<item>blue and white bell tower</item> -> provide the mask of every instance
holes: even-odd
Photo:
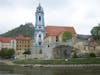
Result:
[[[36,17],[35,27],[34,38],[34,46],[42,46],[43,44],[43,42],[45,34],[45,30],[44,17],[44,13],[43,9],[40,4],[39,5],[36,9],[35,15]]]

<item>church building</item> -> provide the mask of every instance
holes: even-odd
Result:
[[[75,29],[73,27],[59,26],[45,26],[44,17],[44,13],[43,9],[40,4],[39,4],[37,8],[36,7],[35,17],[36,19],[35,24],[34,39],[32,47],[31,51],[32,49],[32,57],[35,58],[44,58],[42,59],[48,58],[49,59],[54,57],[52,55],[53,49],[56,45],[54,44],[59,43],[63,44],[62,43],[62,35],[66,30],[71,32],[72,34],[73,39],[76,35]]]
[[[55,42],[62,42],[63,40],[62,41],[62,36],[65,31],[70,31],[72,35],[72,38],[75,38],[76,37],[76,33],[74,28],[73,27],[61,26],[47,26],[46,25],[45,30],[46,35],[44,40],[46,40],[44,41],[48,43]]]

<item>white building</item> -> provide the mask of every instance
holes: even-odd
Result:
[[[12,48],[16,50],[16,40],[11,38],[4,37],[0,37],[0,50],[3,48]]]

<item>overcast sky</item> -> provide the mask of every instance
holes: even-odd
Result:
[[[99,23],[100,23],[100,0],[0,0],[0,34],[8,31],[12,29],[28,22],[33,22],[31,23],[35,24],[35,14],[36,8],[40,2],[42,7],[43,7],[45,15],[44,14],[45,20],[45,25],[48,26],[46,25],[59,26],[73,26],[78,34],[90,34],[90,30]]]

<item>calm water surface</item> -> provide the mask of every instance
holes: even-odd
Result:
[[[40,68],[36,68],[26,67],[10,66],[4,65],[0,65],[0,75],[100,75],[100,67],[93,67],[83,68],[85,67],[81,68],[76,67],[78,68],[64,68],[66,67],[58,68],[42,68],[44,67]]]

